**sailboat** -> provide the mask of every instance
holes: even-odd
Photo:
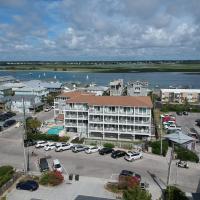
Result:
[[[56,75],[55,74],[54,79],[56,79]]]
[[[86,77],[86,80],[90,79],[89,78],[88,74]]]
[[[44,71],[43,76],[46,76],[46,73]]]
[[[39,74],[38,78],[40,78],[42,76]]]

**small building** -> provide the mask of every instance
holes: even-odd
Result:
[[[47,81],[35,80],[32,80],[24,82],[25,85],[30,87],[41,88],[41,87],[46,89],[48,92],[52,93],[56,92],[57,93],[61,92],[62,84],[63,83],[56,81],[58,82],[52,81]]]
[[[84,89],[86,90],[84,91],[88,92],[93,93],[97,96],[102,96],[104,92],[108,90],[108,87],[102,86],[97,86],[93,85]]]
[[[109,85],[110,87],[110,96],[122,96],[123,94],[124,88],[123,79],[119,79],[117,80],[111,81]]]
[[[164,103],[183,103],[187,100],[190,103],[200,103],[200,89],[161,89],[160,92],[161,101]]]
[[[195,149],[196,139],[187,135],[188,134],[185,134],[180,131],[176,131],[175,133],[172,133],[165,136],[166,139],[173,143],[178,144],[187,149],[194,151]]]
[[[146,81],[140,81],[136,80],[138,81],[132,81],[128,82],[127,89],[127,96],[147,96],[148,92],[148,82]]]
[[[9,87],[0,85],[0,95],[5,96],[3,97],[7,96],[11,96],[13,92],[12,91],[12,87]]]
[[[23,112],[25,108],[25,113],[32,113],[36,111],[41,107],[43,108],[43,104],[40,100],[40,97],[33,95],[16,95],[12,97],[11,98],[11,110],[14,112],[24,113]]]
[[[10,110],[11,100],[9,96],[3,97],[5,96],[0,95],[0,112],[6,112],[4,111]]]
[[[24,86],[26,87],[16,89],[15,92],[15,96],[19,95],[28,96],[28,95],[35,96],[39,97],[41,100],[44,96],[45,98],[48,94],[49,93],[46,88],[42,87],[36,87]]]

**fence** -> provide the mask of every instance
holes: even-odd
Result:
[[[10,188],[17,179],[23,175],[23,173],[21,172],[16,172],[11,179],[0,188],[0,195],[1,197],[4,193],[6,191]]]

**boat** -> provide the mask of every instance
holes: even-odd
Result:
[[[44,71],[43,76],[46,76],[46,73]]]
[[[90,79],[89,78],[88,74],[86,77],[86,80]]]
[[[31,71],[29,74],[30,75],[32,75]]]
[[[56,75],[55,74],[54,79],[56,79]]]
[[[38,78],[40,78],[42,76],[39,74]]]

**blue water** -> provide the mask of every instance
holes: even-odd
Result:
[[[50,135],[58,135],[60,131],[64,129],[63,126],[55,126],[57,127],[53,127],[46,132]]]
[[[95,83],[99,85],[108,85],[111,80],[116,79],[120,79],[118,78],[124,79],[125,82],[132,80],[145,80],[149,82],[150,84],[150,88],[153,88],[158,85],[159,86],[163,88],[166,88],[170,86],[176,86],[174,87],[183,86],[188,86],[191,88],[200,88],[200,73],[192,73],[170,72],[156,72],[134,73],[95,73],[73,72],[54,72],[56,71],[48,72],[46,71],[44,77],[44,72],[38,71],[32,71],[30,75],[28,71],[17,71],[13,72],[9,71],[8,72],[4,71],[0,71],[0,76],[11,75],[20,80],[40,79],[41,80],[50,79],[54,79],[63,82],[72,81],[79,81],[82,83],[91,83],[91,82]],[[88,75],[88,79],[86,78]],[[56,75],[56,79],[55,78]]]

